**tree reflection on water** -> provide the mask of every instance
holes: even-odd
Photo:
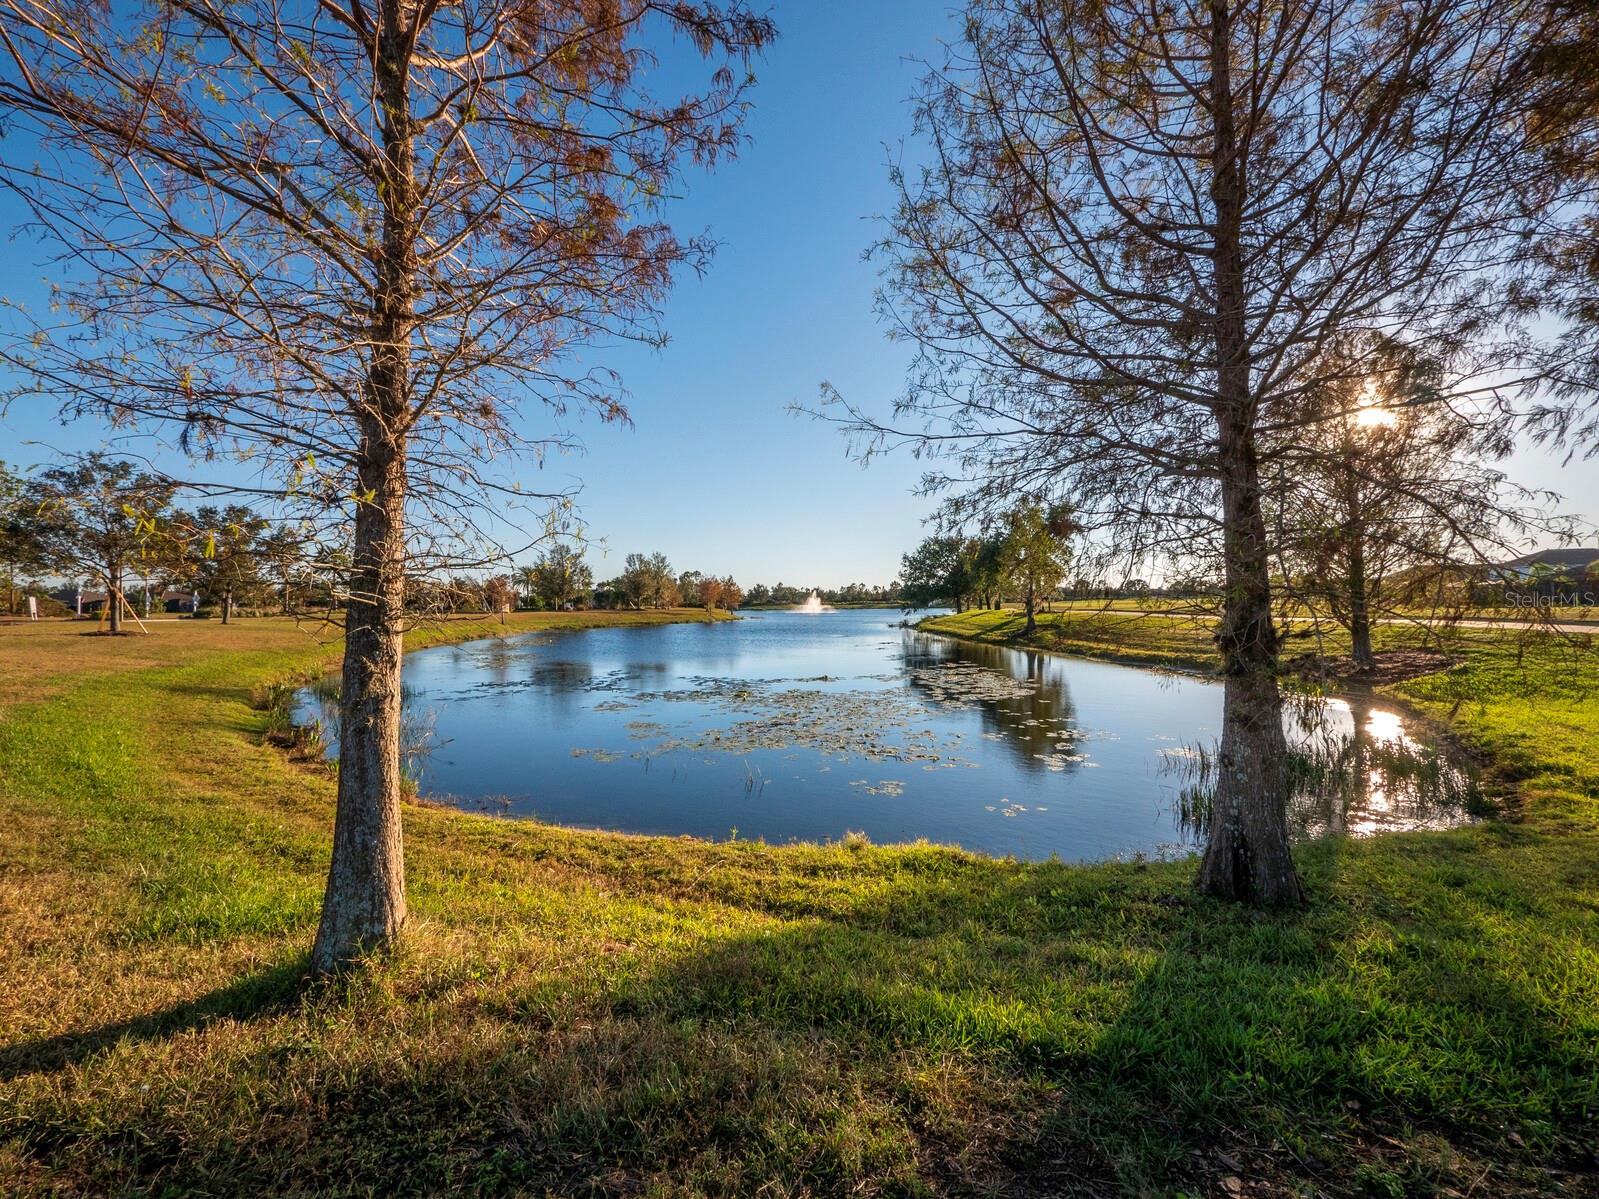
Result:
[[[1368,696],[1334,697],[1303,695],[1288,700],[1284,720],[1289,739],[1289,826],[1296,837],[1306,839],[1329,835],[1369,835],[1385,831],[1451,828],[1484,813],[1487,804],[1472,766],[1437,744],[1420,740],[1409,731],[1404,714]],[[1177,799],[1177,814],[1183,827],[1201,835],[1206,831],[1215,772],[1214,746],[1192,746],[1167,753],[1168,768],[1184,780]]]
[[[958,701],[980,713],[984,738],[1009,748],[1019,766],[1033,772],[1077,770],[1084,759],[1077,710],[1063,674],[1046,670],[1047,654],[953,640],[906,632],[904,658],[911,688],[926,698],[943,706]],[[1013,686],[997,687],[991,680],[1008,680]]]

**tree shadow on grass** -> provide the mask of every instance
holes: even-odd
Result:
[[[154,1042],[222,1020],[253,1020],[287,1011],[295,1005],[307,984],[306,961],[302,958],[250,974],[197,998],[163,1009],[90,1029],[17,1042],[0,1047],[0,1081],[10,1081],[31,1073],[52,1073],[83,1064],[96,1055],[125,1042]]]
[[[902,891],[837,921],[812,922],[769,937],[736,938],[651,976],[618,996],[614,1011],[656,1022],[761,1028],[867,1047],[858,1062],[909,1054],[925,1067],[952,1057],[989,1076],[999,1095],[1026,1095],[1031,1111],[959,1112],[956,1124],[1002,1130],[986,1148],[980,1176],[944,1177],[943,1183],[1026,1193],[1144,1193],[1236,1175],[1313,1181],[1333,1194],[1359,1192],[1366,1182],[1425,1194],[1429,1181],[1470,1181],[1495,1154],[1508,1165],[1493,1175],[1510,1194],[1518,1172],[1537,1179],[1546,1165],[1583,1169],[1575,1119],[1593,1100],[1592,1062],[1534,979],[1498,959],[1502,918],[1534,916],[1505,872],[1441,839],[1431,849],[1434,869],[1469,871],[1470,904],[1424,906],[1425,919],[1364,920],[1330,895],[1347,864],[1338,842],[1304,856],[1315,905],[1300,914],[1264,914],[1144,884],[1135,870],[1076,875],[1068,868],[1037,867]]]
[[[423,993],[396,995],[408,1027],[381,1026],[332,1052],[309,1024],[227,1063],[228,1073],[258,1080],[243,1091],[201,1070],[128,1108],[96,1108],[91,1077],[84,1100],[35,1114],[42,1157],[94,1163],[128,1193],[209,1188],[303,1194],[734,1194],[962,1193],[1083,1195],[1222,1193],[1223,1180],[1311,1180],[1320,1194],[1421,1193],[1452,1183],[1450,1153],[1493,1166],[1491,1194],[1538,1194],[1517,1172],[1573,1159],[1540,1129],[1581,1096],[1583,1060],[1546,993],[1497,957],[1495,927],[1539,917],[1506,865],[1462,838],[1393,853],[1428,853],[1430,870],[1460,873],[1460,905],[1430,889],[1372,892],[1373,869],[1332,848],[1301,855],[1314,903],[1305,913],[1267,915],[1191,896],[1176,871],[1019,864],[911,854],[849,909],[695,940],[688,950],[642,955],[586,991],[566,972],[511,973],[494,986],[454,988],[434,969]],[[82,1061],[123,1035],[152,1040],[220,1016],[254,1016],[294,1002],[299,972],[282,967],[173,1010],[54,1049],[58,1062]],[[1527,1138],[1521,1151],[1480,1140],[1495,1120]],[[1439,1152],[1417,1148],[1413,1128],[1435,1137]],[[1344,896],[1350,870],[1366,872]]]

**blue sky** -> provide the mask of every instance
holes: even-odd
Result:
[[[854,581],[885,582],[895,575],[900,554],[918,539],[931,502],[910,494],[922,467],[905,455],[876,460],[866,471],[846,457],[844,439],[829,426],[788,414],[792,401],[812,402],[823,379],[865,405],[884,412],[903,383],[909,348],[888,342],[871,308],[877,267],[860,259],[892,202],[886,164],[912,126],[908,98],[921,71],[916,59],[934,58],[955,28],[944,0],[793,0],[773,6],[782,37],[759,65],[747,151],[713,175],[694,176],[670,216],[686,233],[708,227],[722,247],[705,278],[684,277],[666,307],[670,344],[660,353],[627,346],[606,353],[602,361],[621,370],[631,395],[632,429],[582,425],[587,454],[548,462],[545,482],[583,484],[579,507],[598,545],[590,553],[600,577],[614,573],[627,552],[664,550],[677,568],[734,574],[740,581],[832,586]],[[18,444],[30,438],[73,450],[99,444],[103,429],[56,427],[48,413],[19,407],[0,423],[0,459],[27,465],[49,456],[45,449]],[[1572,511],[1599,517],[1599,469],[1528,450],[1509,464],[1515,479],[1567,493]],[[12,240],[0,245],[7,279],[38,279],[42,255],[35,247]]]
[[[889,581],[933,504],[909,494],[923,467],[906,457],[875,461],[867,471],[846,458],[844,440],[836,428],[788,414],[792,401],[812,402],[825,379],[852,397],[885,409],[902,387],[910,349],[888,342],[872,310],[877,267],[860,258],[882,229],[873,219],[892,208],[888,158],[911,129],[910,95],[922,69],[912,59],[936,57],[952,26],[941,0],[803,0],[774,6],[781,37],[760,66],[748,130],[753,141],[737,161],[696,180],[675,215],[682,230],[709,227],[721,246],[707,276],[682,280],[667,308],[670,344],[663,353],[629,352],[618,356],[632,396],[633,431],[590,430],[588,456],[572,465],[584,481],[583,510],[594,534],[608,539],[613,563],[630,550],[663,549],[677,566],[734,573],[740,580],[830,585]]]

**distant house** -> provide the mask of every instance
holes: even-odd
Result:
[[[105,591],[85,589],[81,591],[68,587],[52,592],[51,596],[75,611],[81,597],[81,612],[85,615],[98,614],[107,603],[107,595]],[[187,613],[193,610],[193,592],[168,588],[158,593],[152,593],[150,599],[150,610],[168,613]],[[144,612],[144,599],[142,589],[132,588],[127,592],[129,601],[136,612]]]
[[[178,590],[168,588],[164,590],[157,596],[152,596],[152,606],[168,613],[189,612],[193,610],[194,604],[194,592]]]
[[[1591,571],[1599,568],[1599,548],[1572,548],[1541,550],[1493,567],[1494,573],[1503,580],[1526,579],[1536,574],[1548,574],[1564,576],[1574,581],[1580,581]]]
[[[1490,568],[1486,574],[1504,593],[1504,598],[1513,603],[1575,606],[1599,604],[1599,549],[1589,548],[1541,550]]]

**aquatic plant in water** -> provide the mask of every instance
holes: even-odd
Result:
[[[1484,803],[1479,781],[1469,766],[1408,734],[1398,713],[1353,701],[1301,697],[1291,706],[1288,766],[1290,828],[1301,839],[1333,834],[1365,835],[1390,830],[1453,827],[1480,813]],[[1161,750],[1164,768],[1184,779],[1174,803],[1181,826],[1201,836],[1207,828],[1217,769],[1216,746],[1199,744]]]

